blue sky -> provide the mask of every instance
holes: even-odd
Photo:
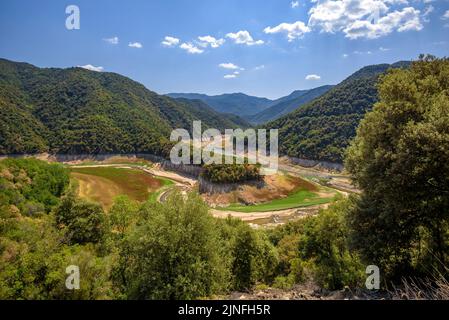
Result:
[[[49,0],[32,1],[18,0],[2,0],[0,4],[0,57],[17,61],[24,61],[43,67],[93,66],[109,72],[117,72],[142,83],[150,89],[159,93],[178,92],[195,92],[213,94],[240,92],[263,97],[277,98],[298,89],[305,89],[327,84],[335,84],[365,65],[417,58],[420,53],[429,53],[441,56],[449,56],[449,0],[323,0],[319,1],[255,0],[153,0],[141,1],[73,0],[69,2]],[[65,26],[67,16],[65,12],[67,5],[77,5],[80,10],[80,30],[67,30]]]

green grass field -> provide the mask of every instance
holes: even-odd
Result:
[[[235,211],[242,212],[257,212],[276,211],[290,209],[294,208],[305,207],[322,204],[328,203],[333,201],[334,197],[320,197],[315,193],[310,191],[304,190],[301,190],[294,192],[285,198],[273,200],[269,202],[250,206],[246,206],[238,204],[234,204],[221,209],[224,210]]]
[[[102,204],[107,210],[111,206],[115,197],[119,195],[126,195],[134,200],[142,202],[152,198],[154,194],[157,194],[160,189],[169,187],[173,182],[167,179],[153,176],[140,170],[134,169],[107,167],[87,167],[85,168],[71,168],[70,170],[73,178],[77,179],[79,186],[79,195],[84,198]]]

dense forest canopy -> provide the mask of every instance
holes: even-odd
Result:
[[[333,162],[342,162],[344,151],[356,133],[356,128],[366,112],[370,110],[374,103],[378,101],[377,90],[376,88],[379,76],[391,68],[408,66],[408,62],[401,62],[391,65],[386,64],[369,66],[361,69],[320,97],[289,114],[262,126],[268,128],[279,128],[280,152],[289,156],[313,160],[325,160]]]
[[[205,165],[201,176],[206,179],[212,182],[217,183],[234,183],[252,181],[260,180],[262,177],[260,173],[260,165],[248,164],[235,164],[213,164]]]
[[[159,154],[166,153],[168,139],[173,128],[183,128],[191,130],[193,120],[203,120],[203,127],[224,128],[235,128],[247,122],[235,116],[222,115],[197,102],[179,101],[149,91],[142,85],[118,74],[94,72],[79,68],[61,69],[41,69],[25,63],[17,63],[0,59],[0,154],[16,154],[45,152],[71,154],[87,153],[91,154],[106,153],[122,153],[145,152]]]

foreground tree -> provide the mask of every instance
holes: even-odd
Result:
[[[70,243],[73,244],[99,243],[103,240],[108,228],[104,213],[102,207],[97,204],[84,201],[69,195],[63,199],[60,205],[55,210],[55,217],[58,225],[66,230],[66,235]]]
[[[379,89],[380,101],[361,123],[356,137],[347,153],[346,165],[356,184],[364,191],[348,218],[352,232],[353,245],[361,251],[366,261],[378,265],[386,276],[404,275],[408,271],[430,270],[434,268],[443,269],[448,260],[449,184],[449,60],[436,58],[431,56],[422,56],[407,69],[394,69],[381,78]]]
[[[141,222],[131,232],[121,244],[120,257],[114,272],[115,281],[121,286],[124,298],[137,299],[191,299],[210,296],[221,291],[226,285],[228,277],[226,269],[221,257],[226,255],[222,252],[223,246],[218,236],[217,226],[213,217],[209,215],[207,207],[196,194],[190,194],[186,200],[179,194],[174,194],[163,204],[153,204],[149,203],[143,206],[140,212]]]

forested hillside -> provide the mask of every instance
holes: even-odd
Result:
[[[295,157],[316,160],[325,160],[335,162],[342,162],[344,150],[355,135],[357,126],[367,111],[371,110],[372,106],[379,100],[376,88],[379,76],[391,68],[408,66],[409,62],[399,62],[391,65],[385,64],[364,67],[355,73],[321,97],[300,108],[293,112],[267,124],[263,127],[279,129],[280,152]]]
[[[165,96],[161,96],[148,90],[142,85],[118,74],[94,72],[79,68],[61,69],[41,69],[25,63],[16,63],[0,58],[0,154],[14,154],[47,152],[76,154],[81,153],[114,153],[147,152],[159,154],[166,152],[169,134],[172,128],[191,128],[193,120],[202,120],[204,127],[232,128],[237,126],[234,121],[241,122],[242,120],[221,115],[206,108],[202,109],[192,103],[180,102]]]
[[[275,104],[269,108],[255,115],[248,118],[248,120],[252,123],[258,124],[274,120],[284,115],[294,111],[303,105],[309,103],[314,99],[324,94],[330,90],[333,86],[327,85],[323,86],[309,90],[300,90],[294,92],[288,96],[277,100]]]

